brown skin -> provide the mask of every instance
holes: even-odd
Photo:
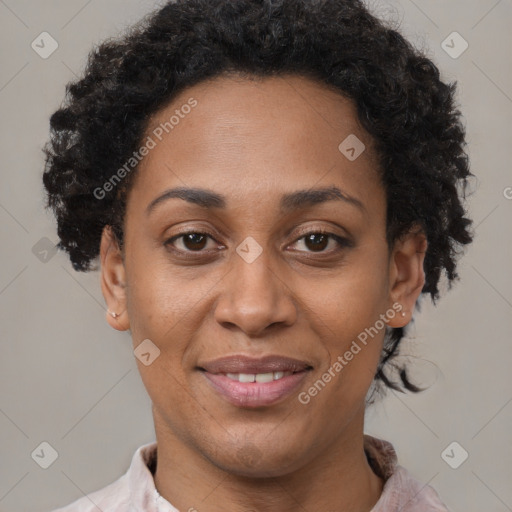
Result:
[[[378,364],[385,330],[381,330],[307,406],[300,403],[296,393],[274,405],[252,409],[234,406],[214,391],[197,368],[199,363],[235,353],[259,357],[272,353],[307,361],[313,367],[299,391],[307,391],[366,328],[371,326],[397,301],[407,314],[387,321],[392,328],[408,324],[425,280],[423,266],[427,240],[422,233],[412,232],[389,249],[385,237],[386,199],[369,135],[360,126],[353,103],[320,83],[292,75],[253,81],[232,75],[220,77],[187,89],[153,117],[147,134],[193,97],[199,103],[142,161],[128,199],[125,221],[125,247],[121,253],[108,228],[104,230],[101,245],[101,276],[103,293],[109,309],[122,314],[106,318],[114,329],[131,331],[134,349],[146,337],[159,347],[161,354],[149,367],[136,360],[152,403],[158,450],[155,484],[161,495],[183,512],[193,507],[200,512],[328,510],[369,511],[379,499],[383,484],[368,465],[363,448],[364,401]],[[364,211],[347,202],[331,200],[282,215],[278,209],[281,195],[301,189],[335,186],[362,202]],[[175,198],[160,203],[149,216],[145,211],[149,203],[167,189],[179,186],[206,188],[226,196],[226,208],[206,208]],[[352,133],[365,143],[367,149],[353,163],[340,153],[337,146]],[[264,249],[256,260],[249,264],[234,250],[249,235]],[[214,236],[201,240],[175,239],[174,249],[193,255],[193,260],[181,257],[164,243],[184,230],[203,233],[205,229]],[[306,240],[305,236],[323,229],[352,241],[354,246],[340,247],[334,238]]]

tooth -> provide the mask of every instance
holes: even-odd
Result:
[[[255,378],[255,381],[260,383],[271,382],[273,379],[274,381],[274,375],[272,372],[270,373],[257,374]]]
[[[293,372],[289,371],[277,371],[273,372],[254,374],[246,374],[228,373],[224,374],[229,378],[233,380],[238,381],[242,383],[250,383],[254,382],[263,383],[271,382],[293,374]]]

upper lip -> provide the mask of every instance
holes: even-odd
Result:
[[[313,368],[307,362],[287,357],[275,355],[268,355],[264,357],[256,358],[243,355],[232,355],[199,364],[198,367],[213,374],[220,373],[241,373],[252,374],[267,373],[281,371],[286,371],[297,372]]]

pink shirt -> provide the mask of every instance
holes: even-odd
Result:
[[[128,470],[123,476],[102,489],[91,493],[76,500],[67,506],[54,510],[55,512],[180,512],[159,494],[154,485],[153,472],[156,465],[157,443],[153,442],[141,446],[136,450]],[[384,479],[385,483],[380,499],[370,512],[450,512],[433,488],[418,481],[404,468],[397,464],[397,457],[393,446],[388,442],[365,435],[364,440],[365,452],[374,472]]]

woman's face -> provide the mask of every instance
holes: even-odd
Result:
[[[126,206],[124,263],[106,256],[107,238],[104,232],[102,266],[107,286],[103,289],[111,310],[124,311],[119,319],[110,320],[114,328],[131,330],[134,349],[145,339],[144,356],[136,362],[152,402],[157,437],[178,443],[222,469],[245,475],[279,475],[312,463],[317,456],[347,449],[351,439],[362,433],[365,398],[378,364],[384,333],[382,318],[394,327],[407,323],[392,306],[398,298],[410,313],[415,298],[404,295],[422,288],[410,275],[406,253],[389,252],[385,237],[386,196],[378,174],[370,138],[358,123],[354,104],[320,84],[294,75],[255,81],[223,77],[191,87],[153,117],[143,142],[149,149],[141,162]],[[269,365],[241,366],[241,356],[256,359],[271,356],[296,359],[293,375],[273,373],[286,370],[278,359]],[[239,382],[240,377],[231,374],[258,374],[258,382]],[[163,195],[175,188],[198,190],[194,191]],[[210,362],[229,357],[228,363],[212,366]]]

